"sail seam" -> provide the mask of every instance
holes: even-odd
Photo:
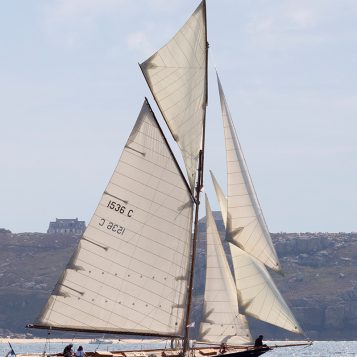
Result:
[[[128,245],[132,245],[134,248],[138,248],[140,249],[144,252],[150,254],[148,255],[153,255],[159,257],[163,260],[165,260],[170,263],[175,265],[177,268],[177,266],[182,267],[179,265],[174,263],[170,260],[164,258],[159,254],[155,254],[151,252],[153,251],[142,249],[144,248],[139,248],[138,245],[131,244],[127,242],[124,242]],[[84,239],[84,241],[88,241],[86,242],[92,243],[96,246],[103,248],[103,247],[98,244],[87,239]],[[156,243],[166,248],[170,248],[168,247],[163,245],[154,240],[148,239],[149,240],[152,242]],[[112,247],[110,249],[113,251],[120,253],[121,253],[121,251]],[[180,251],[171,249],[176,253],[182,252]],[[137,234],[141,237],[146,237],[141,234]],[[139,260],[138,260],[137,261],[144,263],[146,262]],[[99,254],[95,254],[98,255],[99,257],[103,257]],[[104,249],[107,251],[108,249],[109,248]],[[148,265],[154,267],[154,266],[147,264]],[[87,249],[87,251],[91,251],[89,250]]]

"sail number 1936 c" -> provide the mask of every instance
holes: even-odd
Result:
[[[114,201],[110,200],[107,205],[107,207],[118,212],[127,216],[128,217],[132,217],[133,213],[133,209],[132,211],[131,209],[127,211],[125,206],[122,205]]]

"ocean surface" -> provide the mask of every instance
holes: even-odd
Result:
[[[357,341],[317,341],[311,346],[305,347],[300,347],[278,348],[263,355],[268,357],[273,356],[295,357],[296,356],[327,357],[331,356],[338,357],[357,357]],[[48,353],[53,353],[62,352],[64,347],[71,341],[55,342],[46,343],[45,341],[38,343],[15,343],[10,341],[15,352],[19,354],[34,353],[41,353],[45,351]],[[129,344],[120,342],[122,343],[104,344],[95,344],[81,343],[85,351],[92,351],[96,349],[101,351],[112,350],[143,349],[157,347],[164,347],[164,344],[153,344],[143,343]],[[9,350],[9,345],[3,338],[0,344],[0,357],[4,357]],[[286,344],[289,342],[278,342],[266,341],[267,345]],[[74,342],[74,348],[76,349],[80,343]]]

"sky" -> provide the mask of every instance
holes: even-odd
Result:
[[[158,117],[159,113],[138,66],[170,39],[200,3],[192,0],[26,0],[12,0],[1,3],[0,23],[0,226],[15,232],[45,232],[50,221],[56,218],[77,218],[88,222],[113,171],[141,107],[144,97],[148,97]],[[224,139],[213,67],[217,67],[244,154],[269,228],[271,232],[326,232],[357,231],[357,21],[356,0],[207,0],[209,53],[209,104],[207,114],[207,138],[205,190],[210,197],[212,209],[218,209],[208,171],[213,170],[224,189],[226,185]]]

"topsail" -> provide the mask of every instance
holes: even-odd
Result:
[[[168,43],[144,62],[140,66],[155,99],[168,126],[175,140],[181,149],[192,191],[195,184],[197,165],[202,144],[207,97],[207,43],[206,22],[205,1],[203,1],[184,25]]]

